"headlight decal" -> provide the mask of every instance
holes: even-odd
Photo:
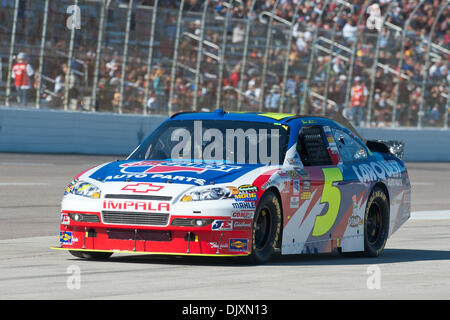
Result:
[[[211,186],[207,187],[197,188],[186,193],[181,197],[181,201],[184,202],[197,201],[210,200],[233,199],[237,202],[245,202],[258,201],[257,193],[259,189],[253,185],[243,185],[238,187],[230,186]]]
[[[77,179],[72,180],[66,187],[65,190],[64,195],[66,195],[71,192],[71,191],[75,184],[80,180]]]
[[[215,186],[211,187],[196,189],[185,194],[181,198],[181,202],[199,201],[208,200],[213,200],[228,199],[233,197],[235,190],[231,187],[221,187]]]
[[[101,192],[101,190],[96,186],[88,182],[75,179],[66,187],[65,194],[66,195],[69,193],[73,194],[90,198],[96,199],[100,198]]]

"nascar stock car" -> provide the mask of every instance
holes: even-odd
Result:
[[[328,253],[336,250],[343,254],[353,252],[368,256],[378,256],[383,250],[387,240],[410,216],[410,183],[405,165],[397,152],[401,147],[377,141],[364,141],[346,119],[331,119],[323,117],[275,113],[242,113],[217,110],[213,112],[196,112],[178,113],[166,120],[153,132],[124,160],[113,161],[82,172],[67,186],[62,201],[60,232],[60,246],[53,248],[65,250],[80,258],[103,259],[116,252],[156,254],[216,256],[244,256],[253,263],[265,263],[274,254]]]

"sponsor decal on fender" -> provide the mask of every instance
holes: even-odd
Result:
[[[257,201],[258,199],[257,194],[255,193],[240,193],[234,196],[235,201],[241,202],[242,201],[248,201],[246,202],[253,201]]]
[[[209,242],[209,246],[210,244],[211,248],[216,249],[228,249],[229,245],[229,243],[225,242],[226,243],[221,243],[219,248],[219,244],[216,242]]]
[[[251,228],[252,226],[252,222],[248,221],[234,221],[233,227],[234,229],[239,228]]]
[[[60,243],[64,245],[71,245],[74,243],[72,242],[77,242],[78,240],[77,238],[73,238],[73,236],[72,232],[68,231],[61,231],[60,234]]]
[[[238,187],[238,190],[242,193],[254,193],[258,191],[258,187],[253,185],[242,185]]]
[[[232,203],[233,208],[236,209],[255,209],[255,202],[253,201],[245,201],[241,202],[236,202]]]
[[[387,181],[387,185],[392,187],[394,186],[398,187],[402,187],[404,184],[403,180],[402,179],[392,178]]]
[[[216,220],[212,223],[211,228],[211,230],[214,231],[232,231],[233,229],[233,224],[231,220]]]
[[[239,194],[240,190],[238,188],[231,186],[226,187],[232,192],[232,195],[236,195]]]
[[[294,169],[290,169],[288,170],[282,170],[278,171],[278,175],[283,178],[285,178],[296,179],[300,177],[300,173],[296,170]]]
[[[293,194],[298,195],[300,192],[300,181],[298,180],[293,180]]]
[[[300,196],[300,199],[303,200],[309,200],[311,197],[311,191],[304,191],[306,192],[302,192]]]
[[[62,214],[61,217],[61,224],[64,225],[70,225],[70,219],[69,215],[65,214]]]
[[[108,210],[114,210],[135,211],[158,212],[170,212],[170,203],[166,202],[139,201],[127,200],[113,200],[109,199],[103,201],[103,209]]]
[[[387,178],[392,177],[400,178],[403,171],[404,171],[399,164],[399,163],[394,160],[387,161],[380,161],[372,162],[365,164],[361,164],[356,166],[352,164],[352,168],[360,182],[364,182],[362,183],[377,181],[378,179],[383,180]]]
[[[294,196],[296,197],[291,197],[290,200],[290,208],[297,208],[299,207],[299,203],[300,199],[298,196]]]
[[[230,239],[229,242],[229,250],[232,251],[245,251],[245,253],[248,249],[248,239]]]
[[[303,180],[301,184],[302,185],[302,189],[306,191],[312,190],[311,189],[311,181],[309,180]]]
[[[232,212],[231,217],[233,219],[253,219],[254,215],[254,211],[247,210],[249,211],[238,211]]]
[[[357,227],[363,224],[363,220],[360,216],[356,215],[354,215],[350,217],[348,221],[348,225],[353,228]]]

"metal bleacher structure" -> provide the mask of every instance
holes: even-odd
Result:
[[[449,115],[448,81],[431,77],[425,72],[435,63],[449,64],[449,46],[435,41],[435,24],[428,34],[418,35],[408,29],[410,19],[426,1],[418,1],[409,18],[400,26],[390,19],[397,2],[393,1],[382,10],[380,31],[365,29],[369,0],[358,6],[343,0],[324,0],[324,7],[333,5],[338,17],[330,28],[313,28],[307,21],[289,20],[275,14],[281,0],[275,0],[273,8],[261,8],[255,0],[202,1],[76,0],[3,0],[0,15],[0,104],[19,107],[10,76],[11,67],[18,52],[25,52],[36,73],[35,82],[28,107],[147,114],[151,112],[169,114],[181,110],[212,110],[218,107],[238,111],[244,110],[326,114],[345,111],[349,106],[351,87],[356,76],[362,74],[369,92],[365,120],[367,126],[379,125],[379,81],[389,79],[394,90],[388,100],[393,109],[384,116],[385,126],[440,126],[448,129]],[[350,41],[338,26],[350,14],[357,15],[359,28],[355,35],[356,41]],[[155,70],[162,70],[164,86],[160,94],[146,80],[154,77]],[[440,114],[439,122],[430,122],[431,101],[438,101]],[[250,14],[245,18],[232,16],[233,7],[250,6]],[[412,59],[426,71],[412,73],[405,68],[406,59]],[[148,99],[162,99],[164,107],[156,110],[147,107]],[[413,97],[414,108],[405,103],[405,93],[401,93],[400,85]],[[436,22],[449,6],[447,1],[441,1],[441,9],[436,14]],[[415,48],[413,57],[405,55],[406,46]],[[234,72],[240,80],[237,86],[229,80]],[[270,105],[270,96],[279,95],[277,105]],[[302,1],[294,1],[296,17]],[[219,4],[225,8],[219,14],[217,9]],[[177,79],[183,84],[184,90],[180,89]],[[289,84],[297,85],[295,93]],[[248,85],[254,81],[253,91]],[[192,2],[199,4],[193,9]],[[440,90],[435,98],[436,87]],[[63,90],[54,90],[57,85]],[[336,84],[340,78],[343,84]]]

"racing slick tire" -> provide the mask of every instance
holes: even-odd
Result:
[[[281,207],[277,196],[272,191],[268,191],[263,194],[255,212],[252,230],[252,244],[251,253],[246,260],[253,264],[263,264],[269,260],[277,247],[280,238],[281,222],[282,221],[281,214]]]
[[[105,260],[109,258],[113,253],[107,252],[99,252],[81,251],[77,251],[69,250],[70,253],[74,256],[78,258],[88,259],[93,260]]]
[[[384,248],[388,237],[389,227],[389,205],[387,197],[384,191],[380,187],[375,187],[372,192],[367,202],[364,221],[364,251],[358,252],[342,252],[342,248],[338,248],[338,252],[345,257],[376,257],[380,255]]]
[[[375,187],[368,200],[365,213],[364,226],[364,255],[371,257],[376,257],[381,254],[385,246],[389,232],[389,202],[385,193],[381,188]]]

